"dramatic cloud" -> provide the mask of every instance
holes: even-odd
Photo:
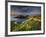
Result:
[[[21,6],[11,5],[11,10],[12,14],[21,15],[41,15],[41,7],[35,6]]]

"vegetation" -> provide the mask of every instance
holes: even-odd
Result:
[[[15,22],[16,21],[11,21],[11,30],[12,32],[19,31],[28,31],[37,30],[41,30],[41,16],[28,16],[27,19],[26,19],[23,21],[19,23]]]

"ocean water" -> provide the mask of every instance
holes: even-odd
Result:
[[[11,18],[11,21],[20,22],[24,21],[26,19],[22,18],[24,19],[19,18],[15,18],[15,16],[11,16],[10,20]]]

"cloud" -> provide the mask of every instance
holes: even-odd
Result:
[[[17,15],[41,15],[41,7],[29,6],[18,6],[12,5],[11,8],[11,12],[16,14]]]

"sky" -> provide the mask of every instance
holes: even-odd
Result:
[[[12,14],[21,15],[41,15],[41,7],[39,6],[23,6],[15,5],[11,5],[11,12]]]

